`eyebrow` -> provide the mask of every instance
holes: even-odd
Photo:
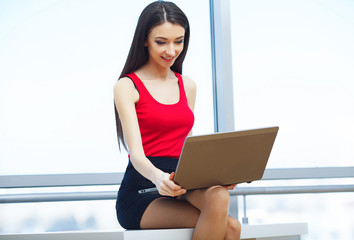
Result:
[[[169,39],[164,37],[158,36],[156,37],[154,38],[156,39],[160,39],[167,40]],[[177,37],[175,40],[181,39],[185,37],[183,36],[179,36],[181,37]]]

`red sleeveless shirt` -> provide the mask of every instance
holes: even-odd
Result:
[[[183,145],[185,139],[191,130],[194,123],[194,115],[188,105],[183,83],[183,80],[181,75],[175,72],[176,77],[178,78],[179,90],[179,101],[174,104],[163,104],[159,102],[152,97],[143,83],[134,72],[127,75],[134,83],[139,93],[139,100],[135,106],[139,125],[141,134],[144,152],[146,156],[179,158]]]

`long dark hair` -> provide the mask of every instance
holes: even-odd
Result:
[[[123,78],[128,74],[135,71],[147,63],[149,58],[149,55],[147,47],[145,47],[145,43],[152,28],[165,22],[168,22],[182,26],[185,30],[184,42],[184,46],[182,51],[171,67],[172,70],[178,73],[182,74],[182,66],[187,52],[190,34],[190,29],[188,20],[186,16],[180,8],[172,2],[157,1],[148,5],[142,12],[139,18],[133,39],[129,53],[124,67],[119,78]],[[121,143],[127,151],[127,147],[124,138],[123,132],[116,106],[114,103],[116,121],[116,125],[119,149]]]

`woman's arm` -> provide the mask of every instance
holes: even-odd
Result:
[[[164,172],[154,166],[146,157],[143,149],[141,135],[136,114],[135,105],[139,99],[139,94],[130,78],[121,78],[116,84],[114,88],[114,96],[117,109],[121,122],[124,135],[130,154],[130,159],[135,169],[146,178],[155,184],[161,195],[177,196],[185,193],[185,190],[170,180],[170,174]]]
[[[194,81],[188,77],[187,76],[183,76],[183,81],[187,98],[188,105],[193,112],[194,110],[196,99],[196,85]],[[193,135],[192,134],[192,129],[188,135],[189,136]]]

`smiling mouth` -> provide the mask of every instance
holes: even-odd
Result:
[[[161,57],[163,60],[169,62],[173,60],[175,58],[173,57],[168,58],[164,57]]]

